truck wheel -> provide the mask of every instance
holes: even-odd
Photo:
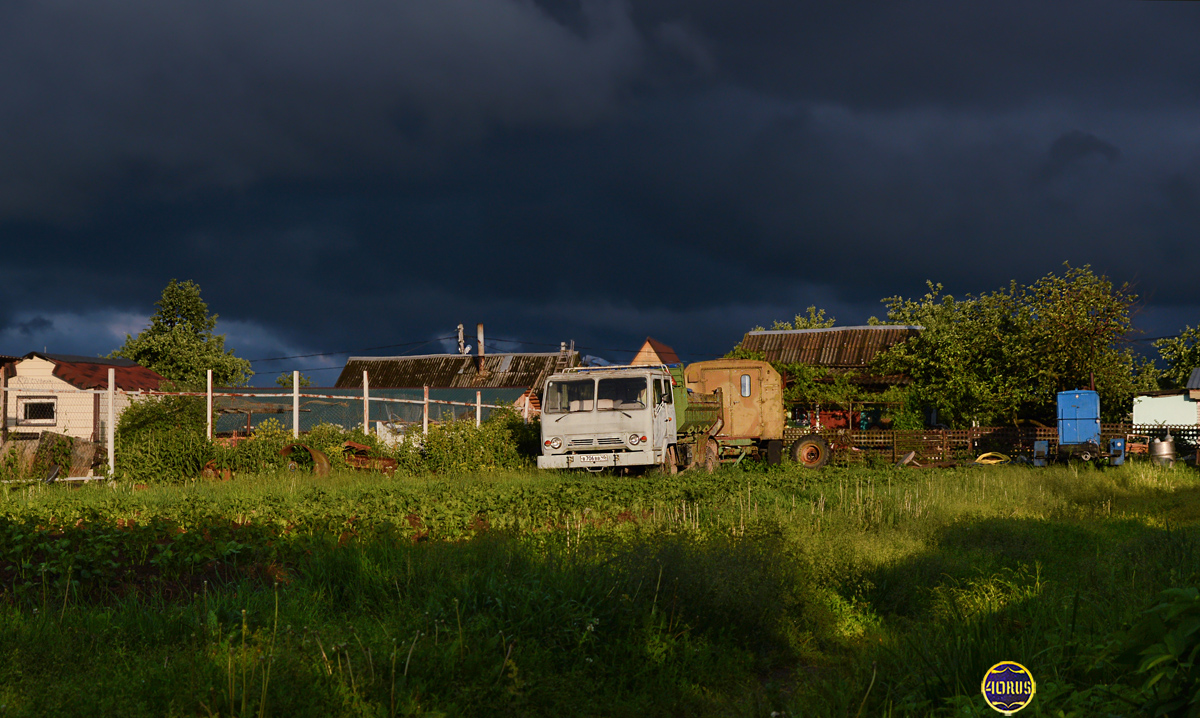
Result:
[[[715,472],[720,466],[719,454],[716,442],[710,441],[706,445],[705,449],[704,466],[706,473],[711,474]]]
[[[808,435],[795,440],[790,449],[790,455],[792,460],[806,468],[816,469],[825,466],[830,458],[831,450],[824,438],[818,435]]]

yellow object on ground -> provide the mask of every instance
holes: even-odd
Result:
[[[998,452],[988,452],[979,456],[975,461],[976,464],[989,465],[1007,464],[1011,462],[1011,460],[1008,456]]]

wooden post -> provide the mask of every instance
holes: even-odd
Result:
[[[481,391],[477,390],[476,393],[476,427],[478,428],[481,424]]]
[[[364,369],[362,382],[363,386],[363,428],[365,434],[370,434],[369,397],[369,382],[368,371]]]
[[[207,437],[210,442],[213,438],[213,422],[212,418],[213,414],[213,374],[211,368],[206,371],[206,409],[207,431]]]
[[[293,374],[293,438],[299,438],[299,376],[300,372],[294,369]]]
[[[426,384],[424,388],[423,417],[423,434],[428,435],[429,411],[429,388]]]
[[[892,452],[891,463],[894,465],[898,461],[897,452],[897,434],[895,428],[892,431]]]
[[[529,422],[530,405],[532,397],[532,388],[526,394],[524,398],[523,415],[524,423],[528,424]]]
[[[115,400],[116,396],[115,389],[115,368],[109,367],[108,372],[107,397],[108,401],[106,435],[108,468],[110,477],[115,476]]]
[[[942,436],[942,462],[950,461],[950,450],[949,433],[947,429],[941,430]]]
[[[0,365],[0,442],[6,442],[8,438],[8,417],[7,413],[8,399],[7,382],[8,364]]]

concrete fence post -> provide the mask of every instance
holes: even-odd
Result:
[[[115,369],[110,367],[108,371],[107,382],[107,401],[108,399],[106,434],[108,468],[110,477],[115,477],[115,400],[116,396],[115,387]]]
[[[481,424],[481,413],[482,409],[481,402],[481,391],[477,390],[476,393],[476,407],[475,405],[476,413],[476,427],[478,428]]]
[[[210,442],[213,438],[213,372],[209,368],[206,372],[206,415],[207,437]]]
[[[368,435],[370,434],[369,395],[369,382],[368,371],[364,369],[362,382],[363,388],[363,431]]]
[[[299,428],[299,413],[300,399],[299,395],[300,373],[298,370],[293,370],[293,438],[299,438],[300,431]]]
[[[429,411],[429,388],[426,384],[424,388],[423,415],[423,434],[428,435]]]

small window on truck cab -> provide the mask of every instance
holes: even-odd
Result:
[[[747,397],[751,396],[751,377],[747,374],[742,374],[740,382],[740,392],[742,397]]]

